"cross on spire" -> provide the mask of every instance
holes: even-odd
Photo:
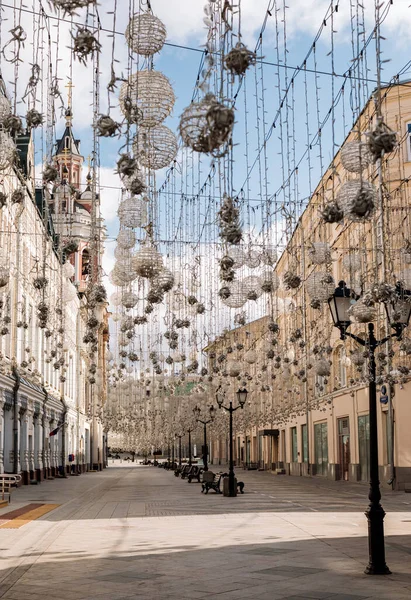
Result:
[[[66,119],[66,124],[67,126],[71,126],[72,119],[73,117],[72,104],[72,96],[73,98],[72,90],[75,86],[73,84],[71,79],[65,87],[68,88],[68,105],[65,113]]]

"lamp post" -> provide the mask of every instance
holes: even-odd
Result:
[[[237,390],[237,394],[238,406],[234,407],[231,400],[228,407],[223,405],[225,394],[220,385],[216,393],[216,400],[219,407],[229,412],[230,417],[229,426],[229,436],[230,440],[229,447],[229,496],[232,497],[236,496],[235,476],[234,472],[233,451],[233,413],[240,408],[243,409],[246,402],[248,393],[245,388]]]
[[[201,408],[197,405],[193,410],[197,422],[203,424],[204,428],[204,442],[202,450],[203,457],[204,471],[208,471],[208,457],[207,434],[207,424],[213,422],[215,417],[215,410],[213,406],[209,406],[209,412],[210,418],[205,420],[200,419],[201,412]]]
[[[179,467],[181,467],[182,463],[182,445],[181,440],[184,434],[175,434],[175,438],[176,436],[179,440]]]
[[[364,339],[351,333],[347,330],[351,323],[349,311],[350,307],[360,298],[347,287],[344,281],[340,281],[333,295],[328,301],[334,324],[340,331],[342,341],[349,337],[368,350],[369,400],[370,448],[370,474],[369,505],[365,513],[368,521],[369,563],[365,570],[365,574],[390,574],[390,570],[386,564],[385,557],[384,528],[383,524],[385,513],[380,503],[381,497],[378,467],[378,439],[377,416],[376,370],[375,353],[376,349],[393,337],[400,338],[404,329],[408,326],[411,313],[410,292],[397,285],[395,299],[385,304],[388,320],[395,332],[378,341],[374,333],[374,323],[368,323],[368,337]]]
[[[191,438],[191,434],[193,430],[194,432],[194,427],[190,427],[187,429],[188,437],[188,443],[189,461],[189,466],[193,465],[192,464],[192,457]]]

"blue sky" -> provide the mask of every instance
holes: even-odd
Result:
[[[332,116],[329,112],[333,97],[337,99],[343,79],[319,74],[319,70],[343,74],[352,64],[353,52],[352,48],[350,4],[353,8],[355,21],[358,2],[341,1],[332,26],[329,18],[306,65],[309,70],[306,75],[282,68],[285,58],[282,0],[242,0],[243,42],[253,49],[269,6],[271,14],[267,19],[261,53],[266,62],[278,63],[282,66],[265,65],[250,69],[236,103],[236,125],[234,131],[234,193],[238,193],[246,180],[246,151],[250,165],[256,163],[244,192],[250,196],[250,210],[243,214],[245,225],[257,236],[261,228],[262,216],[258,206],[279,189],[301,158],[297,176],[292,178],[291,185],[278,199],[291,205],[292,212],[296,215],[295,201],[303,205],[310,191],[307,151],[307,122],[313,146],[310,152],[311,188],[315,185],[351,126],[353,117],[374,88],[375,72],[375,49],[373,40],[368,46],[357,74],[372,80],[360,84],[359,103],[355,101],[355,88],[350,81],[346,81],[344,97],[337,104],[334,114],[335,148],[332,147]],[[28,12],[15,13],[29,36],[21,53],[23,61],[18,67],[17,98],[22,98],[30,73],[30,64],[38,60],[42,69],[43,97],[38,90],[37,105],[46,113],[47,64],[50,55],[53,72],[59,77],[62,93],[70,75],[70,23],[47,20],[52,41],[51,52],[47,46],[45,29],[39,34],[39,19]],[[288,65],[301,66],[329,9],[330,1],[291,0],[286,11],[286,58]],[[169,42],[201,49],[205,43],[207,31],[204,22],[204,0],[151,0],[152,11],[163,20],[167,28]],[[191,100],[201,59],[201,52],[167,46],[155,57],[154,66],[170,79],[177,96],[172,116],[164,123],[177,132],[179,117]],[[385,65],[383,77],[387,82],[405,64],[409,54],[409,36],[410,8],[407,0],[394,0],[393,4],[383,3],[381,11],[389,7],[388,15],[382,27],[384,59],[391,59]],[[113,266],[114,241],[118,230],[116,211],[120,196],[118,177],[114,173],[118,150],[124,140],[101,140],[102,213],[106,220],[108,235],[104,265],[106,272]],[[92,68],[75,62],[72,66],[74,124],[75,136],[81,138],[84,157],[92,151],[91,107]],[[107,112],[106,87],[110,75],[111,39],[106,32],[101,32],[101,112]],[[354,32],[354,46],[368,38],[374,26],[374,0],[364,0],[365,33],[358,38],[358,27]],[[195,156],[197,177],[188,191],[195,195],[208,176],[210,160],[207,156]],[[127,71],[127,49],[122,35],[116,35],[115,66],[117,76]],[[100,0],[99,13],[103,29],[112,29],[114,0]],[[196,206],[200,218],[193,228],[184,232],[187,239],[195,239],[202,227],[206,212],[207,198],[200,198]],[[12,10],[3,7],[1,28],[3,44],[10,38],[10,29],[15,23]],[[36,132],[36,163],[40,164],[48,148],[45,130]],[[124,32],[128,19],[127,2],[120,0],[115,30]],[[2,59],[2,71],[10,93],[14,93],[14,66]],[[260,152],[264,129],[268,131],[275,118],[276,126],[267,144],[266,160]],[[164,210],[166,198],[160,195],[160,232],[166,229]],[[328,116],[321,138],[321,157],[319,139],[315,136],[319,125]],[[285,94],[285,88],[295,74],[294,93]],[[59,119],[54,134],[58,136],[64,128],[64,119]],[[28,107],[18,101],[18,112],[23,115]],[[164,180],[166,170],[158,174],[158,187]],[[215,228],[209,227],[207,240],[213,239]],[[248,107],[246,138],[244,102]],[[279,42],[276,46],[276,14],[279,30]],[[112,111],[114,118],[121,118],[117,106]],[[262,99],[264,99],[265,127],[262,122]],[[281,228],[282,215],[273,218]],[[81,13],[75,21],[84,22],[85,15]],[[205,187],[204,197],[211,193],[211,186]],[[40,0],[34,0],[33,5],[38,11]],[[306,115],[306,92],[308,100],[308,119]],[[264,94],[260,81],[264,77]],[[110,102],[116,105],[116,94]],[[280,98],[285,100],[280,111]]]

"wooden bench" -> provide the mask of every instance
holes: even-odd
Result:
[[[191,465],[186,464],[181,471],[180,475],[182,479],[185,479],[191,472],[193,468],[193,465],[189,466]]]
[[[7,495],[8,499],[9,504],[10,503],[11,497],[11,492],[12,488],[17,487],[21,480],[21,476],[18,474],[0,474],[0,480],[1,500],[4,501]]]
[[[248,463],[244,463],[243,466],[244,470],[258,470],[258,463],[256,462],[250,462]]]
[[[210,489],[213,489],[217,493],[222,493],[220,487],[222,479],[228,477],[228,473],[215,473],[213,481],[209,482],[204,482],[202,485],[202,489],[201,491],[207,494]],[[244,482],[239,481],[237,484],[237,488],[241,494],[244,494],[244,486],[245,486]]]
[[[212,489],[217,493],[221,493],[221,491],[220,487],[221,481],[226,474],[225,474],[221,472],[215,474],[213,480],[210,482],[206,482],[202,483],[202,493],[208,494],[208,490]]]
[[[195,465],[192,470],[188,475],[188,482],[191,483],[193,479],[196,479],[199,484],[200,482],[200,476],[202,475],[203,471],[204,470],[200,467],[196,465]]]
[[[177,465],[174,471],[174,473],[176,477],[180,476],[180,475],[182,471],[185,466],[181,465],[182,466]]]

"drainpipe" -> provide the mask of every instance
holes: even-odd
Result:
[[[394,459],[395,437],[395,427],[394,418],[393,403],[393,399],[395,395],[395,390],[394,385],[389,385],[389,394],[388,415],[389,421],[388,426],[390,430],[390,440],[388,440],[389,447],[388,448],[388,453],[390,460],[390,475],[387,483],[392,486],[390,487],[394,490],[396,486],[395,457]]]
[[[66,460],[65,462],[66,454],[66,440],[65,436],[66,430],[66,419],[68,411],[68,408],[64,398],[64,393],[62,390],[60,398],[62,403],[64,407],[63,416],[63,422],[61,432],[62,430],[62,476],[67,479],[66,468]]]
[[[48,447],[46,451],[46,447],[48,444],[48,440],[46,436],[46,406],[48,402],[49,398],[48,392],[43,382],[42,387],[44,395],[43,408],[42,422],[43,434],[43,470],[44,474],[48,477],[49,475],[48,466],[46,466],[46,454]]]
[[[19,450],[19,432],[18,428],[19,412],[18,397],[18,393],[20,386],[20,377],[19,372],[15,364],[14,364],[12,368],[12,372],[15,379],[15,383],[13,387],[13,400],[14,404],[13,427],[13,470],[15,474],[18,474],[18,466],[19,462],[18,458]]]

